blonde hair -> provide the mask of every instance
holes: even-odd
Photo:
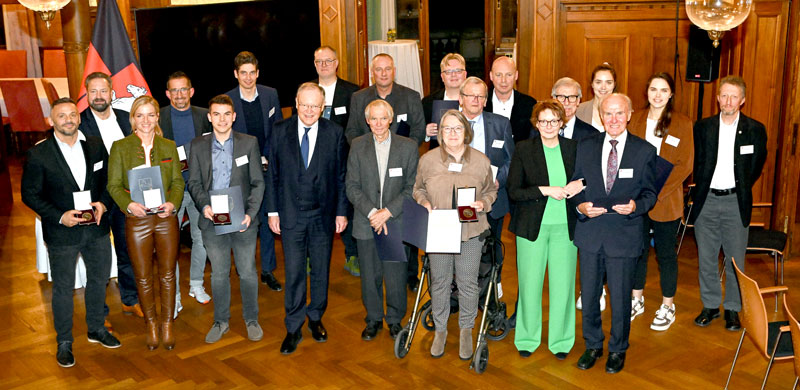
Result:
[[[129,114],[129,118],[131,126],[132,131],[136,132],[134,117],[137,110],[143,106],[148,104],[152,106],[157,114],[159,113],[160,109],[158,102],[152,96],[144,95],[135,99],[133,103]],[[159,136],[164,136],[157,120],[154,127],[155,134]]]
[[[449,61],[454,60],[458,62],[459,62],[463,69],[464,67],[465,69],[466,65],[465,60],[463,56],[457,53],[449,53],[441,60],[440,67],[440,71],[443,73]]]

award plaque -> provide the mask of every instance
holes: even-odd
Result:
[[[231,221],[229,199],[228,195],[224,194],[219,194],[217,195],[211,195],[211,207],[213,215],[212,217],[214,225],[220,226],[223,225],[230,225]]]
[[[180,160],[181,168],[181,172],[185,172],[188,171],[188,164],[187,160]]]
[[[476,196],[476,187],[463,187],[457,189],[457,206],[459,221],[462,222],[478,222],[478,214],[476,209],[470,205],[475,202]]]
[[[231,220],[229,214],[230,213],[214,213],[213,216],[213,221],[214,225],[229,225],[231,224]]]
[[[178,147],[177,148],[179,159],[181,166],[181,172],[185,172],[188,171],[188,163],[186,151],[184,145],[182,145]]]
[[[75,216],[81,219],[80,225],[89,225],[97,222],[94,210],[91,204],[91,192],[87,190],[87,191],[74,192],[73,197],[75,210],[79,210]]]

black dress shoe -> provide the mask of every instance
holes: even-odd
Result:
[[[553,355],[559,360],[565,360],[568,355],[568,353],[566,352],[560,352]]]
[[[702,327],[706,327],[711,323],[713,319],[720,317],[720,309],[715,309],[703,308],[701,312],[695,319],[695,324]]]
[[[585,370],[591,368],[595,363],[597,359],[603,355],[603,349],[586,349],[585,351],[579,359],[577,363],[578,368]]]
[[[368,322],[365,328],[361,334],[361,338],[366,341],[369,341],[375,338],[377,334],[382,328],[382,321],[376,321],[374,322]]]
[[[311,332],[313,339],[318,342],[323,342],[327,341],[327,332],[321,321],[313,321],[309,320],[308,327]]]
[[[56,356],[58,365],[66,368],[74,366],[75,360],[72,351],[72,342],[59,342]]]
[[[413,292],[417,292],[420,280],[415,276],[409,276],[407,281],[408,289]]]
[[[394,340],[395,339],[396,339],[398,334],[402,331],[403,327],[398,323],[393,323],[395,324],[389,324],[390,337]]]
[[[302,333],[299,328],[296,332],[292,333],[288,333],[282,343],[280,349],[281,354],[287,355],[292,353],[296,350],[297,346],[302,339]]]
[[[626,353],[624,352],[610,352],[608,359],[606,363],[606,372],[612,374],[617,373],[623,369],[625,361]]]
[[[739,319],[738,312],[731,310],[725,310],[724,314],[725,322],[726,322],[725,326],[727,330],[732,331],[737,331],[741,329],[740,321]]]
[[[267,273],[261,273],[261,280],[262,284],[266,284],[271,290],[276,291],[282,291],[282,286],[280,283],[271,272]]]
[[[520,350],[518,352],[521,357],[526,358],[530,357],[532,355],[532,351]]]
[[[105,329],[102,330],[97,332],[89,332],[87,336],[90,343],[100,343],[103,347],[112,349],[121,347],[120,341]]]

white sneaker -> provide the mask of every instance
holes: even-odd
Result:
[[[600,310],[601,312],[605,310],[606,306],[605,298],[606,294],[607,296],[605,288],[603,288],[601,297],[599,300]],[[576,309],[578,310],[582,310],[582,296],[579,292],[579,295],[576,301]]]
[[[633,297],[631,301],[631,322],[639,315],[644,313],[644,297],[641,297],[641,299],[637,299],[636,297]]]
[[[180,311],[182,311],[183,307],[181,303],[180,295],[176,293],[176,297],[175,306],[173,319],[175,319],[177,318]]]
[[[497,283],[497,291],[498,299],[502,298],[503,296],[502,284],[501,283]]]
[[[650,327],[653,330],[660,331],[664,331],[668,329],[675,320],[675,313],[676,309],[674,304],[670,307],[666,305],[662,304],[657,311],[654,319]]]
[[[210,302],[211,298],[205,291],[203,286],[198,286],[194,287],[191,287],[188,295],[196,299],[199,303],[204,305]]]

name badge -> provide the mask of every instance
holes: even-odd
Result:
[[[633,169],[631,168],[626,168],[624,169],[619,169],[618,173],[618,177],[621,178],[632,178],[633,176]]]
[[[752,145],[742,145],[740,148],[740,154],[744,155],[745,154],[753,154],[754,152],[754,146]]]
[[[201,136],[205,136],[210,134],[213,132],[204,132],[206,133],[202,133]]]
[[[102,169],[103,167],[103,161],[101,160],[94,164],[94,166],[93,171],[96,172]]]
[[[398,114],[397,116],[397,120],[398,122],[407,121],[407,114]]]
[[[494,140],[492,144],[492,148],[502,148],[504,145],[504,140]]]
[[[678,147],[680,140],[680,139],[671,135],[667,135],[667,137],[665,141],[665,143],[674,147]]]
[[[401,177],[402,175],[402,168],[390,168],[389,171],[389,176],[392,177]]]
[[[246,154],[235,159],[236,166],[239,167],[245,164],[248,164],[248,158]]]
[[[448,171],[455,172],[459,172],[459,174],[462,170],[462,164],[460,163],[450,163],[449,166]]]
[[[179,158],[179,160],[186,160],[187,158],[185,150],[184,145],[182,145],[177,147],[177,151]]]
[[[347,110],[345,106],[340,106],[342,107],[335,107],[334,110],[335,115],[342,115],[347,113]]]
[[[272,107],[269,112],[269,118],[270,118],[274,115],[275,111],[275,107]]]

